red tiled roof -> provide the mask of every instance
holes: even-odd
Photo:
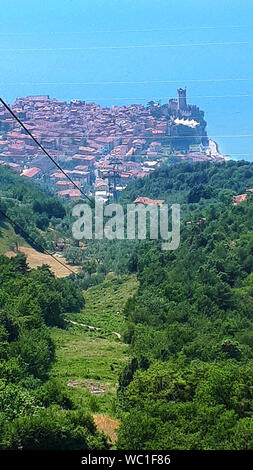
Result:
[[[139,172],[138,175],[135,175],[139,178],[142,178],[147,176],[147,172]]]
[[[242,195],[233,196],[233,205],[236,206],[247,199],[247,194],[240,194]]]
[[[88,166],[84,165],[78,165],[74,167],[74,169],[80,171],[84,171],[88,170]]]
[[[65,180],[61,180],[56,182],[56,185],[59,186],[69,186],[67,185],[71,184],[66,178]]]
[[[78,190],[71,189],[67,189],[68,190],[59,191],[57,194],[60,196],[79,197],[81,196],[81,192]]]
[[[73,159],[78,160],[76,159],[83,161],[95,161],[95,157],[92,155],[75,154],[72,158]]]
[[[25,169],[21,174],[21,176],[25,176],[31,178],[35,176],[41,171],[40,168],[32,167],[34,168]]]
[[[52,173],[50,177],[53,178],[65,178],[64,174],[62,172],[58,171],[59,172],[54,172],[53,175]]]
[[[162,200],[153,200],[147,197],[142,197],[138,196],[135,200],[134,203],[137,204],[154,205],[162,206],[161,205],[166,201]]]

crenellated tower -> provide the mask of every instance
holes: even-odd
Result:
[[[178,94],[178,103],[177,107],[178,111],[186,111],[188,107],[187,105],[186,96],[186,88],[184,89],[180,88],[177,90]]]

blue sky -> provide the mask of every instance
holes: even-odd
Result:
[[[10,103],[17,97],[36,94],[48,94],[53,97],[67,100],[78,98],[95,101],[103,105],[120,104],[135,102],[145,103],[154,98],[162,98],[163,102],[175,95],[178,86],[187,86],[189,102],[197,104],[205,111],[209,134],[215,138],[223,152],[233,154],[252,154],[245,158],[253,160],[253,137],[235,137],[237,135],[253,135],[252,118],[253,96],[212,98],[227,95],[253,95],[253,4],[252,0],[154,0],[46,0],[42,1],[28,0],[1,0],[0,35],[0,52],[1,64],[0,87],[2,97]],[[154,82],[150,83],[108,83],[104,82]],[[208,80],[238,79],[234,81],[208,81]],[[213,45],[208,43],[230,43]],[[190,46],[201,43],[206,45]],[[152,46],[147,48],[134,46]],[[233,137],[215,137],[225,135]]]

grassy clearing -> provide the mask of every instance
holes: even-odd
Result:
[[[69,276],[70,273],[68,269],[63,266],[59,263],[53,258],[49,255],[40,252],[31,247],[22,237],[16,234],[14,229],[8,221],[4,220],[0,220],[0,255],[5,255],[9,257],[12,257],[16,255],[16,249],[18,246],[18,250],[26,255],[27,259],[28,266],[33,269],[43,265],[43,264],[47,264],[55,275],[55,276],[59,278]],[[80,269],[75,266],[70,266],[64,258],[59,258],[59,260],[76,272]],[[55,256],[57,259],[57,254]]]
[[[52,338],[56,346],[56,354],[57,360],[51,372],[51,377],[59,378],[65,385],[74,381],[74,386],[69,386],[69,392],[71,397],[77,406],[88,408],[93,412],[107,412],[114,415],[115,411],[114,407],[115,405],[114,400],[119,372],[128,359],[127,354],[127,346],[119,341],[103,339],[99,337],[97,332],[87,332],[81,328],[69,326],[67,330],[61,330],[56,328],[52,329]],[[103,393],[96,395],[89,392],[92,387],[102,389]]]
[[[113,331],[118,332],[122,334],[125,322],[122,313],[125,304],[128,298],[134,295],[137,289],[137,283],[135,275],[116,277],[112,274],[109,274],[103,283],[89,289],[84,293],[85,301],[85,308],[80,314],[74,315],[68,315],[68,318],[75,321],[100,328],[101,328],[101,334],[105,337],[111,337]]]
[[[56,346],[56,361],[51,372],[51,377],[60,379],[65,384],[70,384],[69,393],[77,406],[88,408],[93,413],[116,417],[116,391],[118,383],[118,375],[128,360],[128,347],[111,332],[116,331],[122,332],[124,328],[124,318],[122,314],[123,307],[128,298],[135,292],[137,285],[135,276],[123,276],[119,278],[110,275],[101,285],[89,289],[85,294],[86,304],[82,313],[75,315],[67,315],[67,317],[79,322],[99,327],[101,330],[91,330],[67,323],[67,330],[61,330],[57,328],[52,328],[52,338]],[[90,393],[97,388],[101,393]],[[121,312],[116,316],[116,311]]]
[[[52,258],[52,256],[39,252],[33,248],[28,246],[19,246],[19,251],[27,256],[27,262],[29,267],[33,269],[44,264],[48,265],[53,273],[54,273],[56,277],[60,278],[64,277],[69,276],[70,272],[69,270],[59,263],[58,263],[56,259]],[[69,266],[64,258],[60,256],[59,260],[67,266],[71,267],[72,270],[76,272],[78,271],[78,268],[74,266]],[[15,256],[15,253],[11,251],[6,252],[6,256]],[[57,258],[57,254],[55,254],[54,257]]]
[[[9,257],[12,257],[16,255],[14,249],[18,246],[19,251],[23,253],[27,256],[27,262],[29,267],[33,269],[43,265],[43,264],[47,264],[55,275],[57,277],[65,277],[70,274],[69,270],[56,261],[56,260],[49,255],[40,252],[29,246],[27,242],[20,236],[16,234],[12,226],[7,222],[1,220],[0,227],[0,253]],[[79,268],[74,266],[70,266],[72,270],[77,272]],[[59,258],[65,265],[69,266],[64,258]]]

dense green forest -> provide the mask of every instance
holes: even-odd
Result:
[[[33,270],[28,269],[25,258],[20,254],[12,259],[0,257],[0,345],[0,441],[3,449],[27,448],[102,449],[108,446],[105,439],[96,429],[91,416],[71,400],[68,389],[56,380],[47,378],[55,357],[55,347],[49,334],[52,327],[64,328],[64,313],[78,313],[84,304],[82,290],[102,282],[109,271],[119,274],[136,273],[139,283],[138,291],[126,304],[124,311],[127,326],[122,337],[131,350],[131,360],[119,375],[117,414],[121,421],[117,445],[119,449],[253,449],[253,233],[252,229],[253,207],[253,196],[248,192],[247,200],[234,207],[232,197],[253,187],[253,163],[230,161],[224,164],[195,164],[183,163],[158,169],[145,178],[131,182],[121,197],[122,205],[132,202],[138,195],[163,199],[169,204],[179,202],[182,208],[181,243],[177,250],[169,252],[161,250],[159,241],[112,240],[88,241],[83,254],[84,265],[77,275],[70,275],[68,279],[56,279],[46,266]],[[50,227],[69,237],[71,233],[71,206],[66,206],[31,183],[6,169],[1,169],[1,209],[20,223],[50,246]],[[81,254],[73,244],[70,259]],[[4,218],[1,218],[1,230],[4,230]],[[45,225],[41,227],[41,219],[45,220]]]
[[[170,169],[161,169],[147,179],[127,188],[125,197],[133,198],[138,194],[168,199],[174,191],[182,191],[182,200],[192,204],[192,196],[196,193],[198,184],[203,186],[212,196],[203,196],[194,207],[187,207],[187,215],[182,226],[180,248],[172,252],[162,252],[158,245],[146,243],[134,254],[140,286],[135,299],[130,299],[125,309],[128,325],[125,340],[132,345],[133,360],[121,375],[118,395],[124,414],[119,434],[118,447],[140,449],[253,449],[253,287],[253,234],[252,230],[253,208],[253,197],[248,195],[247,201],[236,207],[232,206],[232,195],[252,187],[252,164],[230,162],[223,166],[198,165],[183,168],[173,167],[172,174],[176,177],[172,180]],[[167,185],[172,186],[171,193],[166,192]],[[164,177],[170,173],[170,178]]]
[[[201,207],[211,202],[217,203],[218,201],[227,202],[231,199],[230,195],[244,193],[246,189],[253,187],[253,167],[252,163],[243,161],[234,161],[232,160],[225,163],[211,163],[207,162],[199,163],[181,163],[168,166],[164,166],[155,170],[147,177],[140,179],[131,181],[123,193],[121,200],[122,203],[128,203],[133,201],[138,196],[146,196],[156,199],[164,199],[168,204],[179,203],[191,210],[196,209],[196,204]]]
[[[21,253],[14,258],[10,259],[0,256],[0,383],[0,449],[78,449],[107,448],[106,440],[96,429],[93,419],[86,410],[76,408],[69,397],[67,387],[56,380],[48,380],[48,373],[55,357],[55,348],[50,336],[50,326],[64,327],[63,312],[78,312],[84,303],[82,293],[77,291],[71,282],[66,279],[56,279],[46,266],[33,270],[28,269],[25,258]]]
[[[253,166],[250,162],[241,162],[229,161],[225,164],[195,163],[184,163],[168,166],[164,166],[154,171],[148,176],[142,179],[136,179],[130,182],[120,198],[119,202],[125,207],[127,203],[133,203],[137,196],[149,197],[155,199],[163,199],[168,205],[178,202],[181,206],[181,215],[183,219],[188,221],[200,219],[202,213],[208,205],[211,211],[211,215],[223,207],[230,207],[233,195],[243,193],[249,188],[253,188]],[[135,255],[144,244],[146,250],[147,244],[139,240],[90,240],[84,241],[87,245],[85,255],[89,260],[99,259],[98,270],[98,276],[90,276],[86,269],[78,277],[79,285],[84,287],[101,280],[106,272],[113,271],[118,274],[131,272],[136,269]],[[70,224],[65,218],[62,222],[66,225]],[[94,269],[94,265],[89,265],[89,269]],[[148,242],[153,246],[154,242]]]
[[[69,395],[68,387],[58,380],[48,376],[55,359],[55,346],[51,338],[51,327],[65,328],[67,324],[64,320],[64,313],[77,313],[84,305],[84,298],[81,291],[69,279],[57,279],[45,265],[37,269],[29,269],[24,254],[18,253],[12,260],[0,255],[0,449],[104,449],[108,447],[105,437],[98,432],[89,410],[77,407]],[[0,239],[7,232],[11,219],[18,240],[21,244],[25,241],[39,251],[45,248],[55,248],[51,243],[49,225],[51,229],[63,223],[64,218],[69,219],[65,206],[57,199],[29,180],[21,177],[10,169],[0,166],[1,197],[0,202]],[[10,219],[6,220],[5,213]]]
[[[29,244],[42,251],[46,248],[52,248],[50,241],[50,234],[46,233],[50,222],[55,226],[65,217],[66,211],[62,203],[57,199],[44,191],[37,184],[30,181],[24,177],[20,177],[17,173],[2,165],[0,167],[0,231],[4,228],[7,221],[5,214],[13,221],[16,234],[22,236]]]

